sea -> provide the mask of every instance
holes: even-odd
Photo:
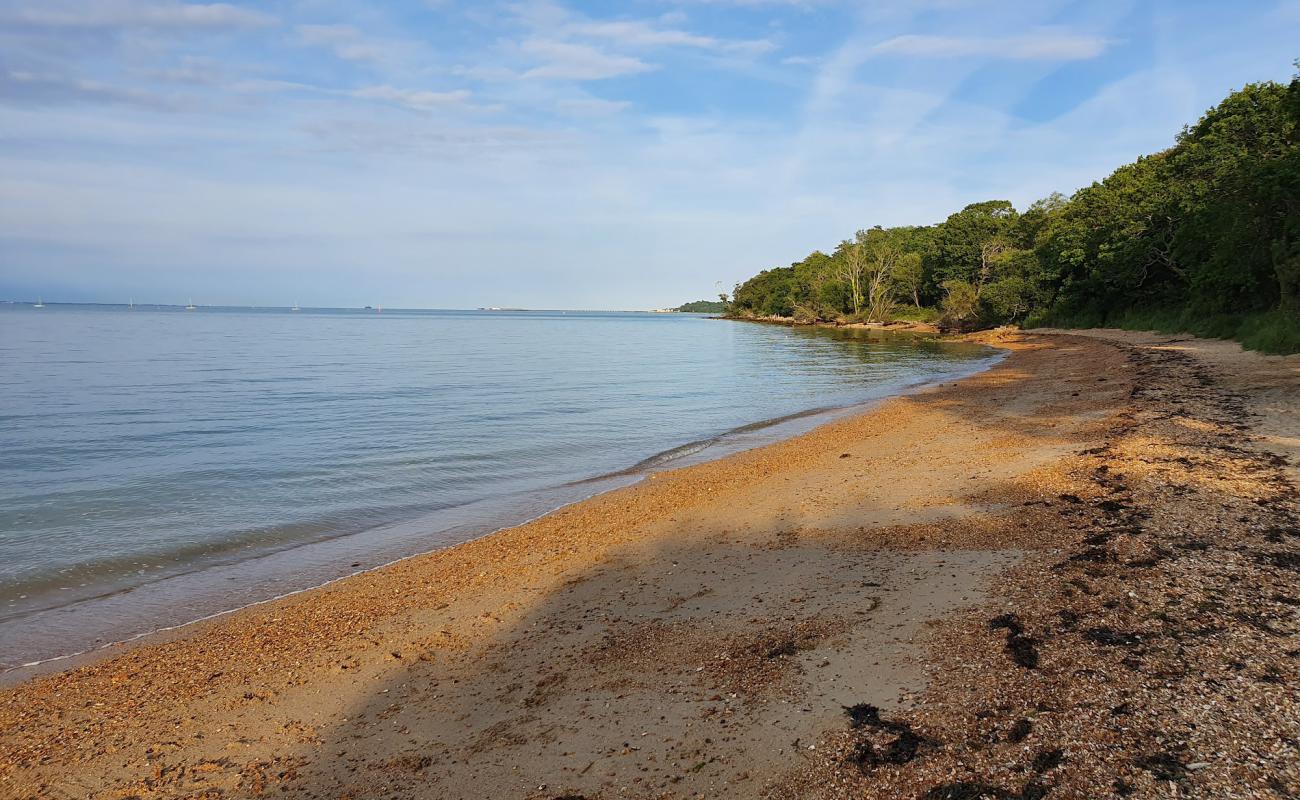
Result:
[[[986,347],[877,331],[779,327],[674,313],[555,311],[243,308],[4,303],[0,305],[0,672],[64,658],[312,587],[411,555],[445,547],[538,517],[556,508],[642,479],[650,473],[714,458],[793,435],[880,400],[986,369],[1001,356]]]

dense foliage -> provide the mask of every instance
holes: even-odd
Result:
[[[1236,338],[1248,346],[1272,352],[1300,352],[1300,77],[1285,85],[1270,82],[1250,85],[1232,94],[1178,136],[1174,147],[1131,163],[1067,198],[1057,193],[1019,212],[1006,200],[972,203],[934,226],[863,229],[829,254],[817,251],[793,265],[765,270],[736,287],[728,311],[739,316],[780,316],[801,320],[886,321],[899,317],[924,318],[926,307],[936,307],[947,327],[964,328],[1005,323],[1144,327]]]
[[[686,303],[674,309],[675,311],[687,313],[722,313],[726,311],[727,305],[725,301],[719,300],[700,300]]]

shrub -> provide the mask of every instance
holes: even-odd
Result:
[[[978,317],[979,300],[976,287],[967,281],[952,279],[942,283],[945,294],[942,305],[941,325],[961,329],[974,323]]]

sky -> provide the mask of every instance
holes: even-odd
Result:
[[[601,3],[572,0],[284,0],[208,3],[172,0],[0,0],[0,298],[253,305],[645,309],[711,297],[764,268],[788,264],[873,225],[933,224],[969,202],[1008,198],[1020,208],[1054,191],[1070,193],[1140,155],[1170,147],[1177,132],[1232,90],[1257,80],[1289,80],[1300,52],[1300,0],[909,0],[631,0]]]

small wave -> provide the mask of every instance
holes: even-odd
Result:
[[[824,406],[805,410],[741,425],[707,438],[693,441],[661,451],[639,461],[627,468],[567,483],[563,486],[577,486],[595,483],[617,478],[633,476],[648,472],[701,452],[710,447],[724,442],[737,436],[777,426],[785,423],[849,408],[854,406]]]

